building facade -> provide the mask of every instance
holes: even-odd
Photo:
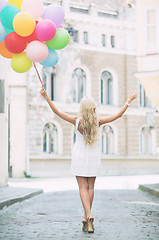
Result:
[[[7,72],[8,66],[7,61],[6,61],[0,57],[0,64],[1,68],[0,75],[0,187],[6,186],[7,185],[8,175],[8,98],[7,100],[8,92]]]
[[[147,130],[147,116],[154,113],[154,106],[146,96],[145,91],[141,82],[133,74],[137,72],[136,55],[136,33],[135,10],[119,3],[117,10],[108,0],[107,4],[98,5],[96,0],[90,6],[89,1],[62,1],[65,11],[65,21],[63,26],[70,32],[70,43],[66,48],[58,52],[60,57],[57,65],[49,69],[44,67],[38,66],[46,89],[50,97],[61,110],[73,115],[78,115],[80,102],[85,95],[91,96],[97,101],[99,116],[105,116],[116,113],[123,105],[132,89],[139,89],[139,97],[130,107],[124,116],[119,120],[101,127],[100,132],[100,140],[103,163],[109,160],[111,161],[121,159],[125,160],[150,159],[156,159],[157,155],[157,143],[159,135],[157,130],[157,126]],[[35,175],[45,175],[44,169],[50,176],[55,163],[60,164],[62,162],[69,165],[71,157],[71,150],[75,140],[74,130],[72,125],[63,121],[53,114],[44,99],[43,99],[38,122],[37,117],[38,112],[37,105],[39,83],[33,69],[29,72],[28,81],[28,100],[29,150],[30,174]],[[158,116],[154,115],[155,124],[157,124]]]
[[[155,130],[156,139],[157,147],[156,151],[159,152],[159,125],[158,121],[155,121],[159,115],[158,111],[159,109],[159,68],[158,64],[159,58],[159,0],[152,0],[154,1],[147,0],[141,1],[137,0],[136,4],[137,14],[137,56],[138,54],[137,61],[137,71],[136,76],[143,86],[146,94],[156,107],[153,115],[149,117],[150,123],[154,123],[146,131],[150,131],[150,128]]]
[[[69,31],[70,37],[70,42],[67,47],[62,50],[58,51],[59,57],[59,61],[53,68],[46,68],[39,64],[37,66],[47,92],[51,99],[59,109],[69,114],[78,116],[80,101],[85,96],[92,96],[96,101],[98,105],[98,112],[100,116],[105,116],[113,114],[119,111],[127,99],[129,94],[133,90],[138,89],[139,93],[138,99],[133,102],[123,117],[112,123],[105,125],[100,128],[100,140],[102,158],[104,169],[104,173],[108,174],[109,166],[113,163],[118,168],[122,167],[127,161],[130,166],[135,162],[140,162],[142,167],[143,161],[149,161],[151,165],[158,160],[159,134],[158,127],[159,117],[155,110],[155,105],[147,98],[143,84],[136,76],[137,71],[136,50],[136,21],[135,10],[125,1],[99,1],[84,1],[67,0],[63,1],[45,1],[46,5],[52,2],[57,2],[63,5],[65,13],[65,20],[63,26]],[[70,167],[71,159],[71,150],[76,139],[73,126],[56,116],[50,109],[45,99],[39,100],[41,85],[38,79],[34,68],[25,74],[18,74],[12,71],[10,66],[8,70],[8,77],[9,87],[8,96],[10,104],[10,116],[9,127],[10,131],[9,152],[9,165],[12,170],[11,175],[14,177],[20,177],[25,175],[40,176],[56,176],[56,170],[57,168],[64,172],[65,176]]]

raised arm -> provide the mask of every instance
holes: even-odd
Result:
[[[62,112],[56,108],[56,107],[51,100],[47,94],[47,93],[43,87],[40,92],[43,97],[45,97],[45,98],[53,112],[60,117],[65,120],[75,125],[77,117],[76,116],[72,116],[63,112]]]
[[[133,91],[135,92],[131,92],[126,103],[124,105],[120,110],[119,112],[113,115],[105,117],[100,118],[99,122],[99,126],[101,126],[103,124],[111,122],[119,118],[124,114],[127,109],[129,104],[137,97],[137,91]]]

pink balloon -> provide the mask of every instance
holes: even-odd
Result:
[[[44,8],[42,0],[23,0],[21,7],[21,11],[25,11],[30,13],[35,19],[38,19],[43,13]]]
[[[48,41],[50,40],[55,36],[56,32],[56,27],[55,23],[50,20],[46,19],[42,19],[44,20],[39,20],[41,21],[37,24],[35,32],[37,37],[40,41]]]
[[[43,61],[47,58],[49,53],[48,48],[45,44],[39,41],[33,41],[27,45],[26,52],[27,57],[33,62],[41,62]]]

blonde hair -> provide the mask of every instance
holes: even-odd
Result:
[[[86,97],[82,99],[80,107],[80,111],[81,127],[83,131],[83,136],[86,144],[91,145],[97,140],[97,124],[98,118],[96,109],[97,105],[95,101],[91,98],[90,97]]]

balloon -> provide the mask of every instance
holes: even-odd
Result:
[[[18,73],[22,73],[27,72],[32,66],[32,62],[27,58],[29,57],[27,57],[25,52],[23,52],[19,54],[15,54],[12,58],[11,61],[11,65],[13,70]]]
[[[6,27],[5,28],[5,29],[7,33],[8,34],[12,32],[15,32],[14,29],[10,29]]]
[[[34,31],[36,25],[35,21],[33,17],[30,13],[25,12],[21,12],[19,13],[18,13],[15,17],[13,21],[13,27],[16,33],[21,36],[27,36],[31,35]]]
[[[64,28],[62,27],[64,26],[61,25],[57,26],[57,28]]]
[[[25,38],[18,35],[17,33],[13,32],[9,34],[8,34],[6,38],[5,39],[5,44],[7,49],[11,52],[17,54],[23,52],[26,47],[27,43]]]
[[[48,41],[50,40],[55,36],[56,32],[56,26],[51,20],[45,19],[41,19],[43,20],[39,20],[41,21],[37,24],[35,32],[37,37],[40,41]]]
[[[0,53],[3,57],[8,58],[12,58],[12,57],[14,54],[8,51],[5,45],[5,42],[4,41],[0,43]]]
[[[0,0],[0,13],[1,11],[4,7],[8,5],[8,1],[6,0]]]
[[[0,42],[2,42],[6,39],[4,38],[8,35],[7,34],[6,30],[0,21]]]
[[[43,15],[43,19],[49,19],[53,21],[56,25],[57,26],[58,26],[63,22],[64,18],[64,11],[62,7],[60,5],[56,4],[52,4],[48,6],[44,9]]]
[[[27,43],[29,43],[35,40],[38,40],[37,36],[36,36],[35,29],[34,32],[30,35],[26,37],[25,37]],[[36,26],[38,24],[39,21],[36,21]],[[36,29],[36,28],[35,28]]]
[[[51,40],[47,42],[46,43],[47,46],[53,49],[58,50],[64,48],[68,43],[70,38],[68,33],[65,29],[59,28],[57,28],[55,37]]]
[[[20,12],[19,8],[18,8],[15,6],[12,5],[8,5],[4,7],[1,11],[1,21],[4,26],[10,29],[13,29],[13,20],[16,15]]]
[[[56,63],[57,65],[58,59],[58,55],[56,51],[52,49],[49,48],[49,53],[47,58],[42,62],[40,62],[40,64],[46,67],[50,67],[55,65]]]
[[[21,7],[21,10],[24,11],[28,12],[36,19],[37,19],[42,15],[44,7],[43,8],[43,4],[42,0],[23,0]]]
[[[27,55],[30,60],[34,62],[40,62],[44,61],[47,57],[49,52],[48,51],[48,47],[43,43],[39,41],[33,41],[31,42],[27,45],[26,52]]]
[[[8,3],[17,7],[21,10],[21,5],[23,0],[7,0],[10,2]]]

